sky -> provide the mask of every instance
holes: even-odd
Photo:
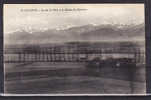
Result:
[[[11,32],[19,31],[23,30],[31,32],[34,31],[44,31],[50,29],[65,29],[70,27],[79,26],[90,24],[96,25],[105,24],[120,24],[124,25],[135,24],[139,24],[144,23],[144,4],[5,4],[3,13],[4,17],[4,34],[13,33]],[[70,11],[65,11],[65,9],[73,9]]]

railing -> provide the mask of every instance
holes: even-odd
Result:
[[[14,63],[31,62],[83,62],[87,61],[90,57],[98,57],[102,58],[105,56],[111,56],[118,55],[119,57],[125,55],[128,57],[133,57],[134,60],[138,63],[144,63],[145,61],[145,56],[144,52],[137,48],[133,49],[135,48],[104,48],[106,49],[102,48],[38,48],[40,49],[32,48],[12,48],[6,48],[3,50],[4,62],[7,63]]]

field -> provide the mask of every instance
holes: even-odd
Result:
[[[17,65],[19,64],[14,64],[12,67],[12,64],[5,64],[5,93],[16,94],[68,94],[129,94],[133,93],[140,94],[145,93],[145,68],[142,66],[138,67],[136,72],[135,75],[135,80],[130,81],[127,77],[128,73],[123,73],[123,69],[113,69],[110,67],[106,67],[102,70],[96,70],[98,69],[90,70],[85,67],[85,63],[70,63],[72,62],[66,63],[58,63],[38,62],[36,63],[32,63]]]

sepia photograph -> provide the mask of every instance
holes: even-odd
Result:
[[[145,21],[144,4],[4,4],[3,14],[4,46],[3,52],[4,60],[3,58],[4,66],[4,95],[43,95],[108,95],[139,95],[137,94],[146,95],[146,78],[145,33]]]

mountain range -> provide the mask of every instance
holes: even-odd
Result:
[[[31,33],[24,30],[20,31],[18,31],[8,34],[4,34],[4,43],[7,44],[31,44],[56,43],[61,43],[75,41],[89,41],[93,42],[98,41],[144,41],[145,39],[145,29],[144,24],[134,25],[96,25],[89,24],[87,25],[81,26],[77,26],[71,27],[67,29],[62,30],[54,29],[50,29],[43,31],[35,31]]]

